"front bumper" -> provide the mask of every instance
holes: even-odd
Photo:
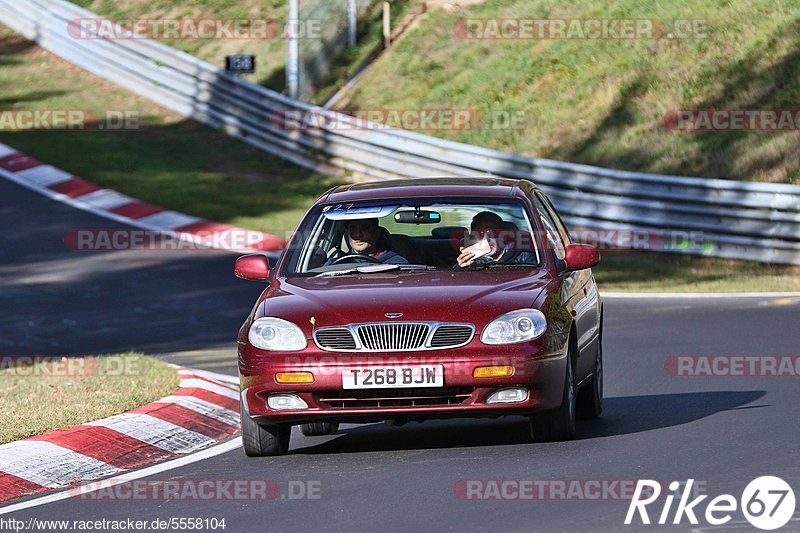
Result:
[[[240,356],[240,378],[245,412],[255,420],[266,424],[285,423],[296,424],[321,420],[360,423],[396,418],[415,420],[435,418],[478,417],[527,414],[558,407],[562,400],[567,357],[563,354],[549,354],[543,357],[531,355],[531,351],[541,353],[540,348],[527,345],[502,347],[501,354],[489,356],[476,353],[489,351],[486,346],[470,349],[460,348],[437,353],[429,352],[402,354],[334,354],[327,352],[288,354],[271,354],[247,353],[248,346]],[[351,367],[395,365],[438,364],[444,365],[444,386],[424,389],[373,389],[343,390],[342,385],[342,371]],[[510,404],[486,404],[485,399],[493,390],[513,386],[525,387],[528,391],[528,398],[522,402]],[[293,393],[304,400],[309,409],[297,410],[274,410],[268,407],[267,398],[274,393]],[[510,365],[515,368],[512,376],[475,379],[473,372],[476,367]],[[274,376],[280,372],[312,372],[315,382],[303,384],[278,384]],[[254,361],[253,365],[243,365],[242,361]]]

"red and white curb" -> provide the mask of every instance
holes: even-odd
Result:
[[[227,438],[239,430],[239,394],[236,378],[203,371],[178,368],[180,387],[174,394],[128,412],[69,428],[49,432],[32,438],[0,445],[0,502],[44,491],[71,486],[83,481],[95,479],[135,469],[154,462],[188,454]]]
[[[285,246],[285,240],[273,235],[240,228],[199,218],[140,201],[110,189],[106,189],[50,165],[45,164],[7,145],[0,143],[0,176],[57,201],[111,220],[143,229],[162,233],[209,248],[225,249],[240,252],[277,252]],[[231,247],[228,243],[240,241],[240,235],[246,235],[246,247]]]
[[[800,297],[800,292],[748,292],[700,293],[651,293],[645,292],[641,293],[629,292],[604,292],[601,293],[603,298],[626,299],[724,299],[747,298],[769,299],[774,298],[796,298]]]

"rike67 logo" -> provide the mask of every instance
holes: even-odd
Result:
[[[709,495],[700,495],[691,500],[694,479],[690,479],[685,483],[671,482],[668,487],[670,492],[665,497],[659,514],[652,518],[660,525],[670,524],[679,525],[685,517],[690,524],[699,525],[698,515],[704,518],[707,524],[717,526],[727,524],[739,510],[753,527],[763,530],[775,530],[787,524],[794,514],[796,502],[793,490],[783,479],[773,476],[762,476],[751,481],[744,490],[739,500],[729,494],[722,494],[705,503],[705,510],[701,513],[702,505]],[[651,524],[651,517],[648,510],[657,511],[658,504],[653,505],[662,495],[662,488],[659,482],[652,480],[639,480],[629,507],[624,524],[631,525],[637,516],[642,524]],[[678,501],[673,510],[673,502]]]

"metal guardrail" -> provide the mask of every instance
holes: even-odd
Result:
[[[664,236],[697,234],[697,242],[685,242],[669,251],[800,265],[800,186],[647,174],[521,156],[396,129],[382,129],[378,124],[359,128],[354,118],[336,114],[338,123],[353,121],[354,128],[315,128],[287,129],[281,120],[286,113],[325,114],[332,113],[228,75],[206,62],[148,39],[78,39],[69,34],[70,20],[98,16],[63,0],[0,0],[0,21],[50,51],[91,72],[112,81],[181,114],[216,127],[267,152],[314,170],[327,173],[343,173],[378,179],[450,175],[457,176],[499,176],[534,180],[548,193],[570,226],[614,232],[631,230]]]

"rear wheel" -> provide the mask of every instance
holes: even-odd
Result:
[[[533,440],[537,442],[548,442],[574,439],[575,433],[576,405],[576,395],[574,373],[574,354],[573,341],[570,341],[570,348],[568,352],[562,401],[559,407],[530,417],[530,428]]]
[[[243,447],[246,455],[250,457],[275,456],[283,455],[288,451],[291,433],[291,426],[287,424],[265,425],[260,425],[253,420],[246,414],[242,403],[240,402],[241,422]]]
[[[302,434],[306,436],[316,436],[333,435],[339,430],[339,422],[313,422],[311,423],[305,423],[301,425]]]
[[[603,368],[602,345],[602,336],[598,347],[593,375],[591,382],[583,389],[578,394],[577,405],[579,418],[588,419],[598,418],[602,414],[603,406]]]

